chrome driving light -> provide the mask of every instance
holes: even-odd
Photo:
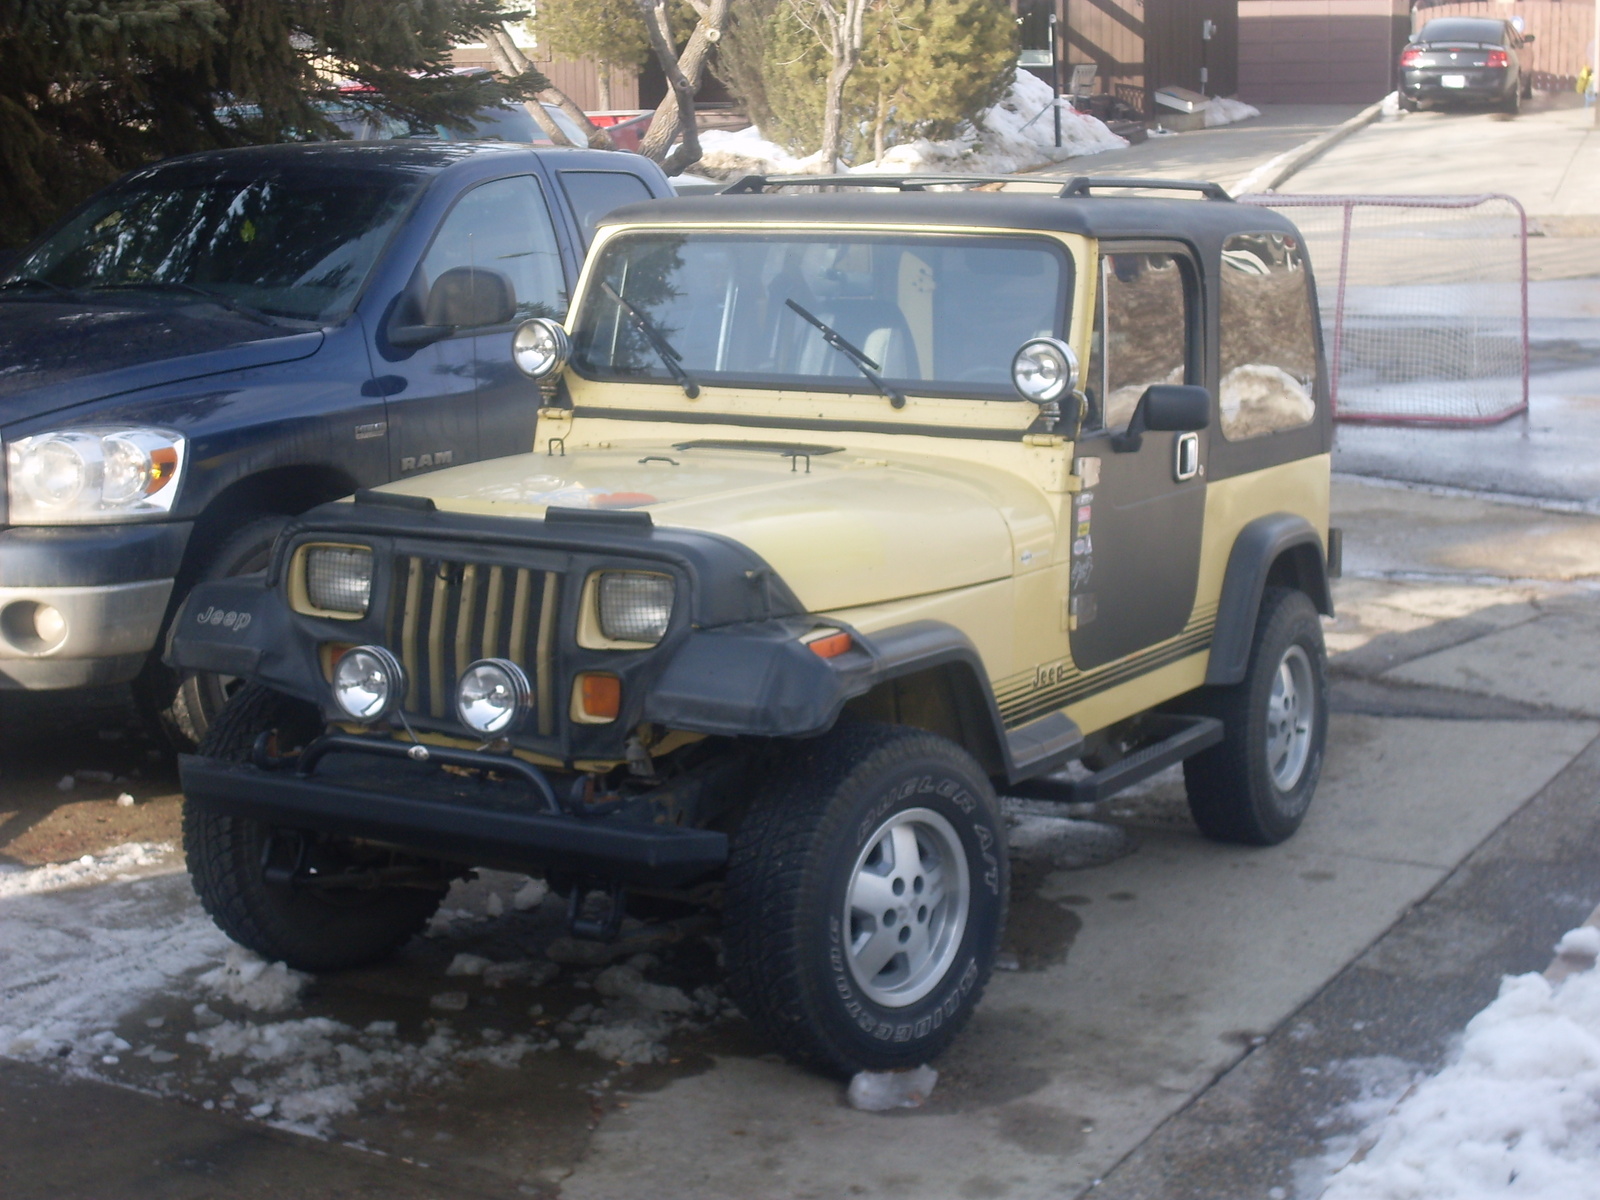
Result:
[[[350,649],[340,657],[333,671],[332,688],[335,702],[342,711],[355,720],[364,723],[373,723],[383,719],[398,709],[405,692],[405,673],[401,664],[391,652],[379,646],[365,645]]]
[[[503,659],[482,659],[469,665],[459,681],[456,700],[457,712],[462,723],[479,734],[490,735],[511,732],[532,707],[532,689],[526,674],[516,663]]]
[[[553,320],[541,317],[528,320],[519,326],[513,336],[512,353],[515,364],[523,373],[534,379],[543,379],[559,372],[566,364],[570,351],[570,343],[565,329]]]
[[[670,620],[675,596],[675,581],[670,576],[641,572],[605,572],[600,576],[598,590],[599,624],[604,637],[618,641],[657,643],[664,637]]]
[[[1057,338],[1041,337],[1024,343],[1012,360],[1012,380],[1017,390],[1025,399],[1038,403],[1048,403],[1059,399],[1076,386],[1079,361],[1070,346]]]
[[[365,616],[370,603],[373,569],[373,553],[369,547],[313,545],[304,549],[304,579],[306,598],[313,608],[326,612],[352,616]]]

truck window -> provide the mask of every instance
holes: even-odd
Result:
[[[1184,384],[1188,365],[1188,291],[1181,259],[1170,253],[1114,253],[1103,256],[1092,353],[1085,384],[1091,403],[1088,425],[1114,433],[1125,430],[1144,391],[1153,384]]]
[[[1315,416],[1316,341],[1309,272],[1304,248],[1298,236],[1280,233],[1236,234],[1224,241],[1220,277],[1221,360],[1220,405],[1222,431],[1229,440],[1242,440],[1307,425]]]
[[[651,199],[652,194],[642,179],[630,173],[614,171],[560,171],[558,176],[574,212],[586,243],[591,241],[599,219],[614,209],[628,204]]]
[[[567,308],[566,286],[551,216],[538,180],[530,176],[517,176],[483,183],[465,194],[450,211],[422,263],[425,288],[450,269],[467,267],[496,272],[506,280],[514,297],[517,321],[536,316],[562,318]]]

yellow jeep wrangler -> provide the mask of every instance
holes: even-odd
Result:
[[[1196,183],[1201,200],[1126,195],[1150,181],[1078,180],[1051,194],[923,190],[929,179],[849,179],[850,189],[793,190],[826,181],[746,179],[725,194],[639,205],[614,212],[598,235],[565,326],[537,318],[511,334],[518,366],[545,386],[532,452],[437,472],[317,509],[288,526],[265,574],[196,587],[170,641],[171,662],[244,680],[199,754],[183,760],[188,864],[201,899],[225,932],[265,956],[317,971],[375,959],[419,931],[450,881],[474,865],[538,872],[569,900],[574,933],[613,936],[632,897],[664,897],[720,910],[730,990],[745,1014],[785,1054],[832,1073],[917,1064],[942,1051],[973,1012],[992,970],[1008,903],[1007,842],[996,794],[1091,802],[1180,761],[1200,831],[1222,841],[1275,844],[1301,824],[1321,770],[1328,711],[1320,614],[1330,615],[1329,414],[1313,281],[1303,242],[1288,219]]]

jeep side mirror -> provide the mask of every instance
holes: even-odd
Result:
[[[1113,435],[1110,441],[1114,452],[1131,452],[1141,449],[1143,432],[1195,432],[1205,429],[1209,424],[1212,397],[1207,389],[1199,386],[1159,384],[1148,387],[1139,400],[1125,432]]]

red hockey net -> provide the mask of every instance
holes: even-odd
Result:
[[[1307,243],[1317,277],[1334,412],[1339,420],[1452,425],[1494,424],[1526,410],[1528,402],[1527,221],[1521,205],[1511,196],[1298,195],[1260,194],[1237,197],[1239,201],[1278,209],[1296,223]]]

